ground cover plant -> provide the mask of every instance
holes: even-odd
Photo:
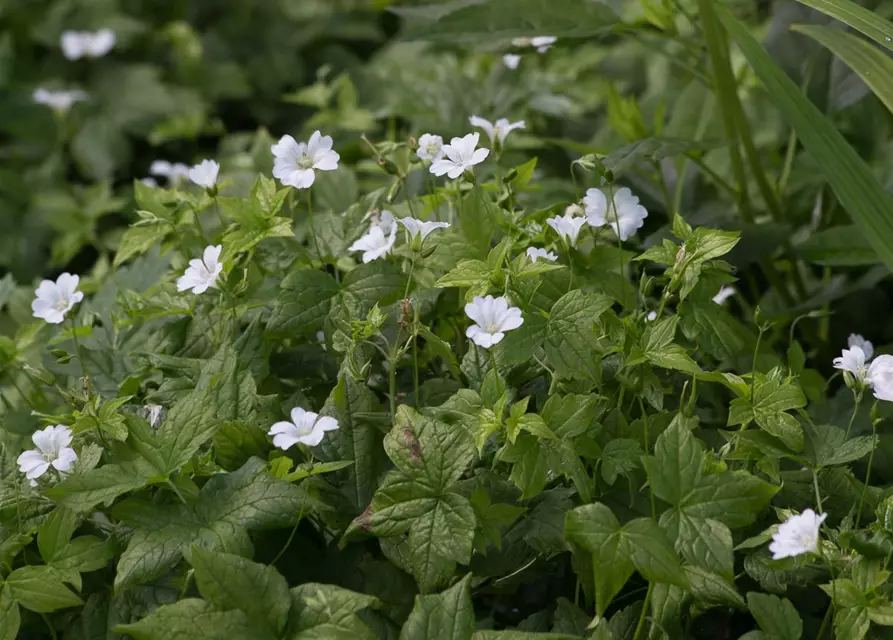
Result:
[[[888,278],[893,261],[890,143],[893,30],[888,7],[816,0],[793,2],[494,0],[445,2],[173,2],[44,0],[0,6],[0,222],[0,639],[345,638],[560,640],[883,638],[891,635],[893,353]]]

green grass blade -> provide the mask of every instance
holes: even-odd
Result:
[[[893,112],[893,60],[884,52],[860,37],[837,29],[815,25],[794,25],[791,29],[815,40],[827,48],[858,74],[891,112]]]
[[[716,13],[767,90],[770,97],[796,130],[805,149],[811,154],[826,176],[839,200],[888,268],[893,268],[893,201],[873,175],[865,162],[847,142],[830,121],[810,102],[802,94],[799,87],[774,63],[768,54],[742,23],[726,8],[718,2],[714,4]]]
[[[817,10],[846,24],[887,48],[893,51],[893,23],[880,17],[870,10],[863,7],[850,0],[797,0],[802,4]]]

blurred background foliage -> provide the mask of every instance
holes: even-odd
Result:
[[[739,197],[712,66],[696,0],[611,0],[607,1],[461,0],[440,3],[358,0],[5,0],[0,6],[0,265],[5,275],[0,302],[31,289],[37,278],[67,270],[93,276],[86,286],[98,287],[108,272],[123,231],[134,219],[133,180],[147,177],[153,160],[192,163],[209,156],[221,160],[230,193],[245,193],[255,172],[271,172],[270,143],[287,132],[301,138],[318,128],[334,137],[345,166],[320,182],[318,205],[340,214],[363,193],[390,184],[362,135],[373,141],[402,141],[430,130],[447,137],[469,132],[469,115],[527,121],[503,155],[510,166],[536,156],[537,188],[522,194],[524,205],[534,210],[560,199],[571,201],[598,177],[570,165],[584,154],[601,153],[619,181],[639,193],[651,213],[645,229],[645,246],[666,238],[671,211],[677,209],[690,223],[743,231],[742,241],[731,257],[744,294],[735,301],[747,321],[756,305],[786,327],[802,314],[813,314],[799,325],[819,350],[856,329],[880,342],[893,338],[883,319],[889,312],[888,270],[836,200],[815,158],[805,151],[740,52],[732,46],[729,60],[758,163],[783,215],[769,207],[753,175]],[[853,146],[885,187],[893,185],[890,113],[859,76],[815,40],[790,29],[793,24],[843,25],[795,1],[735,1],[727,4],[765,46],[772,57]],[[102,58],[68,61],[61,54],[58,40],[64,30],[111,28],[118,38],[114,50]],[[32,93],[39,88],[83,90],[89,97],[64,114],[34,103]],[[511,39],[540,27],[561,37],[545,54]],[[880,17],[893,15],[893,2],[869,3]],[[515,70],[503,64],[506,52],[522,56]],[[420,189],[425,178],[419,172],[412,177]]]

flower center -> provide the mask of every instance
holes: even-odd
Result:
[[[494,321],[487,323],[484,327],[487,333],[491,334],[495,334],[500,332],[500,328],[498,323]]]
[[[52,463],[58,456],[56,452],[52,451],[48,452],[43,452],[43,456],[46,461]]]
[[[67,298],[62,298],[56,302],[54,306],[55,309],[60,312],[64,312],[68,310],[69,302]]]
[[[298,166],[302,169],[311,169],[313,166],[313,161],[311,157],[305,153],[299,158],[298,162]]]
[[[429,143],[426,147],[426,152],[428,155],[435,156],[439,153],[439,149],[436,143]]]

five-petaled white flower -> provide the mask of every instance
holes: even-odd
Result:
[[[777,532],[772,535],[772,542],[769,547],[775,560],[796,556],[806,553],[814,553],[818,552],[820,526],[826,518],[827,514],[818,515],[811,509],[806,509],[801,514],[792,516],[779,526]]]
[[[639,198],[633,195],[629,189],[624,187],[619,189],[614,193],[613,206],[609,207],[607,197],[600,189],[592,188],[588,189],[584,201],[586,215],[590,224],[594,227],[606,225],[619,235],[621,240],[626,240],[642,227],[648,214],[647,210],[639,203]]]
[[[712,300],[714,303],[722,305],[727,299],[736,294],[736,288],[729,286],[722,286],[717,293],[713,296]]]
[[[154,160],[150,166],[149,173],[152,175],[167,178],[170,182],[175,184],[179,182],[183,179],[189,176],[190,169],[188,165],[181,163],[174,163],[164,160]]]
[[[527,256],[534,264],[541,258],[553,262],[558,259],[558,255],[552,252],[542,248],[532,247],[528,247],[526,251]]]
[[[55,282],[48,280],[43,280],[35,291],[36,298],[32,302],[32,315],[36,318],[40,318],[51,324],[59,324],[63,322],[66,313],[72,309],[75,305],[83,299],[84,294],[77,290],[80,277],[66,272],[61,274]]]
[[[191,289],[193,294],[202,294],[209,288],[216,287],[217,280],[223,269],[223,265],[219,260],[223,245],[206,246],[201,260],[197,259],[190,260],[189,265],[184,274],[177,281],[177,290],[181,292]]]
[[[833,363],[834,368],[851,373],[861,385],[867,376],[866,357],[864,351],[858,346],[853,346],[849,349],[843,349],[840,357],[834,358]]]
[[[467,329],[466,334],[475,344],[484,348],[488,348],[500,342],[504,337],[504,332],[519,328],[523,323],[522,313],[519,308],[509,306],[506,298],[489,296],[483,297],[475,297],[471,303],[465,305],[465,314],[476,323]]]
[[[587,222],[587,218],[581,217],[575,217],[571,215],[566,215],[562,216],[557,216],[545,220],[547,224],[554,229],[559,236],[572,247],[576,245],[580,231]]]
[[[206,159],[189,169],[188,174],[189,179],[195,184],[208,190],[213,190],[216,186],[220,165],[216,161]]]
[[[418,139],[418,149],[416,153],[417,157],[423,160],[433,161],[438,160],[443,157],[443,141],[442,136],[426,133]]]
[[[53,91],[42,88],[37,88],[32,95],[34,102],[48,106],[58,111],[66,112],[72,107],[74,103],[87,100],[87,94],[80,90],[62,91]]]
[[[457,137],[452,138],[449,144],[443,145],[443,152],[446,157],[439,158],[432,162],[430,172],[436,176],[446,175],[451,179],[457,179],[463,172],[484,161],[489,154],[489,150],[484,148],[476,149],[479,139],[479,133],[471,133],[461,138]]]
[[[395,243],[397,230],[396,225],[393,225],[390,233],[386,235],[381,226],[373,224],[365,235],[360,238],[351,245],[347,250],[352,252],[359,251],[363,252],[362,259],[363,263],[368,263],[372,261],[385,256],[390,253]]]
[[[77,458],[75,450],[69,446],[72,441],[72,432],[67,426],[61,425],[47,427],[40,431],[35,432],[32,436],[32,441],[37,448],[23,452],[17,459],[17,463],[21,472],[26,474],[26,478],[33,481],[42,476],[51,466],[60,472],[69,472]]]
[[[852,347],[856,346],[860,347],[865,355],[866,360],[870,360],[873,355],[873,344],[869,341],[859,334],[851,334],[848,338],[848,346]]]
[[[339,423],[332,417],[321,417],[316,413],[310,412],[296,406],[290,413],[291,421],[281,421],[276,423],[270,428],[268,435],[273,436],[273,444],[280,449],[287,450],[295,444],[299,443],[312,447],[318,445],[323,439],[326,432],[339,429]]]
[[[872,387],[874,396],[880,400],[893,401],[893,356],[884,354],[879,356],[870,363],[866,377],[867,380]],[[849,350],[859,349],[859,347],[854,346]]]
[[[83,57],[96,58],[106,55],[116,44],[116,34],[110,29],[105,28],[95,32],[79,31],[64,31],[60,39],[60,46],[65,57],[70,60],[76,60]]]
[[[506,138],[512,130],[525,128],[525,121],[510,122],[505,118],[500,118],[493,123],[483,118],[474,115],[469,118],[470,125],[483,129],[488,136],[492,145],[498,148],[503,146]]]
[[[285,135],[275,144],[271,148],[274,158],[273,175],[285,185],[291,186],[299,189],[310,188],[315,180],[316,171],[331,171],[337,169],[340,158],[339,154],[332,150],[333,141],[330,136],[324,136],[317,130],[311,136],[307,143],[298,143],[291,135]]]
[[[438,229],[449,228],[450,224],[446,222],[432,221],[423,221],[410,217],[399,218],[398,222],[405,227],[411,239],[418,237],[423,240],[431,233]]]
[[[502,56],[503,63],[507,68],[513,70],[518,68],[521,59],[521,56],[516,54],[506,54]]]

